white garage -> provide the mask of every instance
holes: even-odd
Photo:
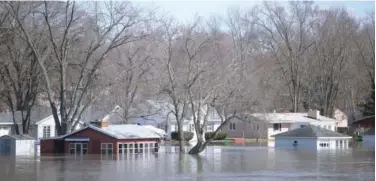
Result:
[[[11,155],[34,155],[35,151],[35,138],[32,137],[27,135],[5,135],[0,137],[0,154]]]
[[[306,125],[306,126],[275,135],[274,134],[275,140],[275,148],[291,148],[295,147],[297,148],[320,149],[345,149],[349,147],[349,143],[353,137],[346,135],[342,134],[328,129],[312,125]]]

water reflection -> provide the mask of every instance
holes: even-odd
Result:
[[[171,180],[186,180],[207,181],[214,180],[218,181],[225,180],[259,180],[341,180],[362,181],[374,179],[374,150],[355,149],[331,151],[283,150],[277,150],[265,147],[235,146],[210,146],[202,155],[192,155],[175,153],[176,148],[172,146],[160,149],[165,151],[155,154],[145,154],[116,156],[112,155],[58,156],[28,157],[0,157],[0,175],[4,176],[0,180],[13,181],[23,180],[70,181],[104,181],[109,180],[113,181],[134,180],[146,181]]]

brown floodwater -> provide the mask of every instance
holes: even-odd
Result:
[[[158,154],[149,154],[131,155],[118,157],[97,155],[77,156],[54,156],[18,157],[0,156],[0,181],[124,181],[194,181],[245,181],[249,180],[256,181],[272,181],[276,180],[297,181],[325,180],[336,181],[373,181],[375,176],[375,153],[374,149],[353,148],[346,150],[327,151],[301,150],[296,149],[284,150],[274,149],[258,145],[233,146],[209,146],[207,151],[198,156],[176,154],[177,146],[163,146]]]

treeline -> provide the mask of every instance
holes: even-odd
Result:
[[[374,31],[375,23],[373,13],[359,19],[351,15],[344,9],[319,10],[313,2],[294,2],[284,6],[277,3],[265,2],[261,5],[245,11],[230,8],[226,17],[213,17],[208,20],[194,18],[190,24],[182,24],[164,14],[135,6],[130,2],[0,2],[0,89],[2,103],[14,114],[21,114],[21,122],[14,121],[16,128],[19,123],[23,130],[16,129],[18,133],[27,133],[30,125],[30,116],[32,108],[42,100],[46,101],[53,115],[60,135],[70,131],[81,117],[83,112],[92,104],[100,105],[110,110],[116,105],[120,105],[124,110],[122,114],[125,122],[140,113],[133,109],[138,103],[148,99],[161,99],[170,102],[173,106],[170,112],[178,122],[178,131],[182,134],[182,121],[188,110],[194,113],[193,118],[199,142],[191,153],[201,152],[211,139],[204,142],[202,130],[213,111],[219,113],[224,126],[228,121],[235,118],[244,119],[241,113],[259,111],[285,110],[296,112],[312,109],[319,109],[323,115],[332,117],[335,108],[349,109],[354,112],[361,107],[365,115],[374,114]]]

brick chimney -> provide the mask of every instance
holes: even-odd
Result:
[[[316,110],[309,110],[308,113],[308,117],[314,119],[318,119],[320,114],[320,111]]]
[[[108,127],[109,124],[108,121],[104,120],[95,120],[97,121],[93,121],[89,123],[97,127],[102,128]]]

